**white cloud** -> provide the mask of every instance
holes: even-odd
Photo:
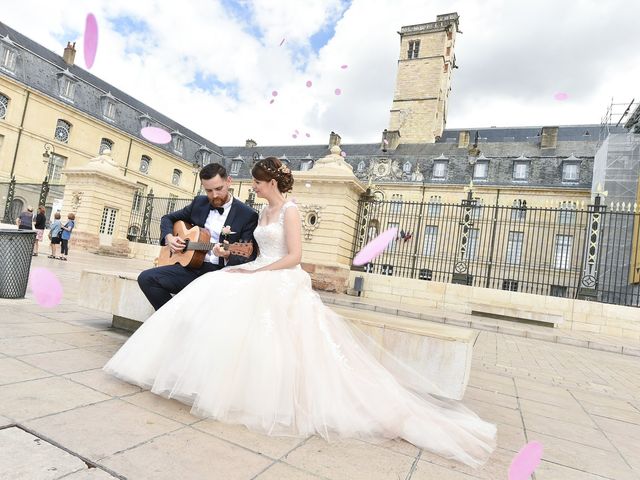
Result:
[[[344,142],[376,142],[387,125],[394,88],[401,26],[434,21],[436,15],[456,11],[462,16],[455,52],[460,69],[454,71],[447,127],[501,126],[598,123],[611,97],[627,102],[637,94],[640,54],[634,22],[640,12],[637,2],[580,0],[561,2],[546,0],[511,2],[504,0],[473,1],[355,0],[349,4],[339,0],[256,0],[242,3],[232,12],[221,2],[194,0],[171,4],[162,1],[96,0],[82,2],[83,8],[61,9],[57,3],[40,0],[22,0],[3,12],[3,22],[60,54],[66,39],[62,32],[77,32],[77,63],[83,66],[82,35],[86,13],[95,13],[101,33],[93,73],[219,145],[238,145],[252,137],[262,145],[326,142],[331,129],[341,134]],[[122,36],[108,19],[126,16],[146,22],[150,30]],[[311,47],[310,38],[332,25],[336,35],[317,53]],[[214,76],[221,84],[211,91],[192,86],[196,75]],[[552,98],[557,91],[567,92],[569,99],[560,103]],[[269,105],[273,89],[279,91],[274,103]],[[301,133],[295,141],[291,136],[296,128]],[[334,89],[342,88],[343,94],[336,97]],[[304,86],[307,80],[314,82],[311,88]]]

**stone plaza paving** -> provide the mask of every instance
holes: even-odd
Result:
[[[640,357],[500,333],[500,329],[482,328],[475,348],[471,376],[464,403],[484,418],[498,424],[498,448],[483,469],[474,470],[419,449],[401,440],[375,444],[349,439],[328,443],[319,438],[277,438],[254,434],[241,427],[193,417],[185,405],[159,397],[105,375],[100,368],[129,336],[110,328],[110,315],[76,306],[76,292],[82,268],[135,271],[151,266],[148,262],[99,256],[72,250],[69,262],[47,259],[45,255],[34,258],[32,267],[49,267],[62,281],[66,292],[62,304],[48,310],[37,305],[29,292],[24,300],[0,300],[0,479],[224,479],[295,480],[302,479],[425,480],[506,479],[510,460],[525,443],[535,440],[544,444],[544,459],[535,474],[535,480],[613,480],[640,479]],[[354,297],[326,296],[327,301]],[[532,326],[518,324],[516,328],[537,330]],[[639,348],[626,340],[624,346]]]

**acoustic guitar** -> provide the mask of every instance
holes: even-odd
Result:
[[[210,243],[210,233],[205,229],[197,226],[193,227],[188,223],[181,221],[177,221],[173,226],[173,235],[182,239],[186,243],[182,251],[172,252],[169,246],[164,246],[161,250],[156,262],[158,266],[179,264],[185,267],[198,268],[202,265],[208,252],[213,249],[216,243]],[[222,247],[233,255],[247,257],[251,256],[253,250],[253,246],[252,242],[237,242],[229,244],[221,243]]]

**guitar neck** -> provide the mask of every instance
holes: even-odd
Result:
[[[207,251],[212,250],[216,244],[216,243],[194,242],[189,242],[189,243],[186,250],[190,250]]]

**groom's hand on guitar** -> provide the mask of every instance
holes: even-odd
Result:
[[[231,254],[231,252],[221,244],[218,243],[214,245],[213,252],[215,256],[227,259],[228,259]],[[222,242],[227,245],[230,243],[227,241]]]
[[[175,236],[172,234],[168,234],[165,238],[165,242],[169,247],[173,253],[183,250],[186,244],[180,237]]]

